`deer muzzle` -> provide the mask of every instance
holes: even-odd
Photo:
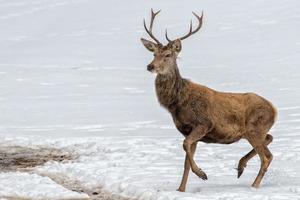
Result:
[[[153,64],[149,64],[148,66],[147,64],[147,70],[151,72],[153,71],[155,67],[154,66]]]

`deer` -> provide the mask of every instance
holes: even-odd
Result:
[[[273,158],[272,154],[267,146],[273,141],[273,136],[268,132],[276,121],[277,111],[270,101],[252,92],[244,93],[239,93],[221,92],[191,81],[182,77],[177,66],[177,58],[182,48],[182,41],[197,33],[201,29],[203,22],[203,10],[201,17],[194,12],[193,15],[197,18],[198,26],[194,29],[191,20],[189,31],[186,35],[172,40],[168,36],[167,29],[165,35],[168,42],[165,46],[154,36],[153,29],[154,19],[160,11],[155,12],[151,8],[151,18],[149,27],[147,27],[145,19],[143,23],[145,30],[152,40],[152,41],[141,38],[142,43],[146,49],[153,53],[154,57],[151,63],[147,65],[147,70],[156,74],[155,81],[155,90],[158,101],[171,115],[174,123],[179,132],[184,136],[183,145],[183,149],[185,153],[184,169],[181,182],[178,191],[185,192],[190,169],[201,179],[207,180],[207,176],[203,170],[195,163],[194,156],[198,142],[224,144],[231,144],[243,139],[247,140],[253,149],[239,160],[237,171],[237,178],[240,178],[243,173],[248,161],[258,154],[261,163],[259,171],[252,185],[253,188],[258,188]]]

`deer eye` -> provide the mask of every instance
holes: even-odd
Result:
[[[165,57],[167,58],[171,57],[171,54],[166,54]]]

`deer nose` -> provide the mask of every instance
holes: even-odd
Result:
[[[148,71],[152,71],[154,69],[154,65],[150,64],[148,66],[147,64],[147,69]]]

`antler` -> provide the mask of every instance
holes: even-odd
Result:
[[[201,17],[196,14],[197,13],[192,12],[195,17],[197,18],[199,23],[198,24],[197,28],[193,31],[192,19],[190,22],[190,25],[189,32],[185,35],[182,37],[181,37],[177,39],[183,40],[194,34],[199,31],[202,26],[203,20],[203,10],[202,13]],[[173,40],[169,39],[169,38],[167,34],[167,29],[165,33],[166,39],[170,42]]]
[[[157,42],[156,43],[161,45],[161,44],[158,39],[156,39],[152,32],[153,25],[154,19],[156,16],[161,10],[157,11],[158,12],[153,12],[153,9],[151,9],[151,18],[150,25],[150,29],[147,28],[146,24],[145,19],[143,20],[144,24],[144,27],[146,31],[153,40]]]

